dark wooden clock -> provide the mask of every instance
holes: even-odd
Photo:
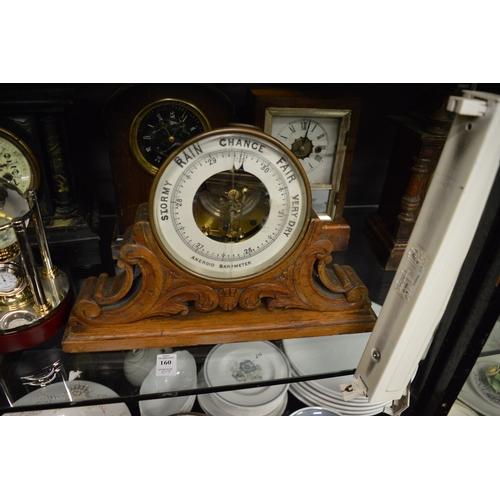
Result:
[[[233,105],[227,97],[214,86],[202,84],[133,84],[122,86],[110,97],[105,106],[104,115],[110,162],[118,214],[118,230],[121,236],[128,226],[134,222],[137,209],[140,204],[147,201],[158,168],[173,151],[193,136],[216,127],[224,126],[232,121],[234,113]]]
[[[424,200],[429,185],[445,144],[451,123],[451,118],[445,107],[445,100],[444,104],[426,115],[410,114],[406,116],[390,116],[395,128],[395,137],[391,156],[379,204],[378,209],[367,218],[365,234],[370,247],[384,269],[388,271],[395,271],[399,265]]]

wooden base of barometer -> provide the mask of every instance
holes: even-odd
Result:
[[[333,245],[323,230],[323,222],[313,213],[305,237],[292,254],[278,266],[267,272],[243,281],[223,283],[196,277],[186,272],[165,256],[157,244],[148,221],[147,203],[139,207],[135,223],[128,228],[119,251],[117,266],[122,271],[112,278],[106,274],[86,279],[73,307],[62,343],[65,352],[88,352],[218,344],[222,343],[331,335],[371,331],[376,320],[366,288],[350,266],[331,265]]]

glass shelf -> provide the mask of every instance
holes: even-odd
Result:
[[[243,389],[247,391],[279,386],[288,386],[286,407],[279,412],[285,416],[305,406],[322,406],[313,401],[338,402],[331,386],[326,385],[329,379],[353,375],[357,365],[357,360],[348,365],[333,361],[331,366],[320,366],[300,375],[264,377],[257,381],[219,384],[212,387],[200,387],[189,389],[151,392],[147,394],[140,394],[140,383],[132,383],[124,373],[125,360],[134,351],[124,351],[70,354],[63,352],[60,346],[61,337],[55,337],[44,344],[26,351],[0,355],[0,414],[7,415],[23,411],[33,413],[47,411],[57,415],[57,409],[70,408],[77,413],[81,408],[95,407],[105,414],[106,410],[126,409],[126,414],[141,415],[140,403],[157,399],[188,398],[195,400],[187,413],[207,414],[200,402],[207,394],[222,393],[232,394]],[[351,236],[348,251],[333,255],[336,262],[352,266],[368,289],[370,298],[374,304],[374,311],[378,314],[387,294],[395,273],[382,270],[378,262],[369,250],[362,235],[362,229],[368,213],[363,209],[345,210],[346,218],[351,226]],[[173,352],[186,350],[194,357],[197,375],[202,371],[207,356],[215,345],[178,347]],[[497,323],[480,357],[500,354],[500,323]],[[288,359],[283,345],[285,341],[270,341]],[[39,390],[43,386],[61,389],[57,394],[47,390]],[[364,336],[368,334],[343,335],[338,337]],[[98,398],[92,390],[98,388]],[[22,399],[22,407],[15,403]],[[373,414],[382,414],[381,406],[378,412]],[[354,409],[362,414],[360,407]],[[79,394],[70,397],[73,391]]]
[[[309,405],[295,396],[293,388],[301,384],[353,373],[357,364],[357,359],[349,366],[324,366],[300,376],[296,374],[271,378],[264,376],[262,380],[245,383],[227,383],[209,388],[198,388],[172,392],[162,391],[140,395],[140,383],[133,383],[125,377],[124,366],[126,358],[133,351],[125,351],[69,354],[62,351],[59,338],[45,344],[27,351],[0,356],[0,413],[8,414],[26,411],[55,410],[59,408],[78,408],[96,405],[126,404],[132,415],[140,415],[140,402],[162,398],[166,399],[178,397],[195,396],[195,402],[189,412],[204,413],[198,401],[200,395],[218,393],[233,393],[242,389],[252,390],[289,384],[293,391],[287,390],[288,403],[283,411],[284,415]],[[378,298],[383,296],[385,281],[393,278],[385,273],[380,273],[378,263],[364,243],[360,230],[352,229],[350,250],[333,254],[335,262],[352,266],[363,281],[371,281],[370,299],[375,303],[379,303]],[[81,401],[70,401],[67,393],[72,394],[67,385],[75,385],[82,381],[99,385],[100,393],[98,398],[92,397],[90,391],[86,396],[92,398]],[[195,359],[197,374],[202,370],[206,358],[215,345],[178,347],[175,351],[187,350]],[[48,383],[47,387],[59,384],[61,395],[47,394],[47,390],[39,391],[43,383]],[[366,213],[353,211],[351,219],[361,229]],[[283,341],[271,341],[276,348],[283,352]],[[12,406],[22,398],[23,406]],[[81,385],[76,387],[80,392],[84,389]]]
[[[124,370],[126,361],[132,354],[152,351],[155,356],[159,350],[124,351],[97,353],[67,354],[58,345],[48,349],[38,349],[8,355],[4,355],[1,365],[0,394],[0,413],[35,412],[65,408],[77,408],[108,405],[123,403],[127,405],[132,415],[140,415],[139,402],[164,398],[176,398],[217,392],[221,393],[286,385],[354,375],[355,367],[339,371],[321,372],[304,375],[294,375],[272,379],[264,376],[259,380],[221,385],[215,385],[211,387],[198,385],[197,388],[172,391],[163,391],[144,394],[140,394],[140,381],[146,377],[145,372],[155,368],[155,362],[150,357],[148,366],[139,377],[134,373],[128,373],[128,379]],[[187,351],[195,358],[197,375],[202,371],[207,355],[215,346],[178,347],[174,352]],[[286,413],[307,405],[300,401],[295,401],[290,395]],[[274,347],[283,353],[281,341],[269,341]],[[195,402],[189,412],[203,413],[202,409]],[[57,395],[41,387],[56,387],[60,387]],[[75,390],[74,400],[69,399]]]

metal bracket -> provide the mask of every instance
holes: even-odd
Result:
[[[343,384],[339,386],[342,392],[342,395],[345,401],[349,401],[354,399],[360,396],[367,396],[368,389],[360,378],[356,378],[347,384]]]
[[[393,416],[399,416],[409,407],[410,399],[410,386],[408,386],[406,393],[402,395],[400,399],[393,401],[391,406],[386,406],[384,409],[384,413]]]

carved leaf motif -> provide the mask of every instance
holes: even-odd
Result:
[[[208,312],[217,308],[219,301],[218,295],[214,289],[210,287],[201,285],[193,285],[185,282],[177,286],[161,296],[157,303],[152,311],[152,315],[167,316],[180,313],[184,315],[188,314],[190,303],[199,311],[204,312]]]
[[[236,288],[224,288],[219,291],[219,303],[223,310],[229,311],[233,309],[237,306],[242,292]]]
[[[260,307],[264,299],[269,299],[266,306],[271,310],[279,308],[289,308],[293,307],[300,308],[305,308],[304,304],[294,296],[293,290],[276,283],[275,284],[268,283],[264,284],[253,285],[245,289],[240,298],[240,307],[244,310],[251,311]]]

